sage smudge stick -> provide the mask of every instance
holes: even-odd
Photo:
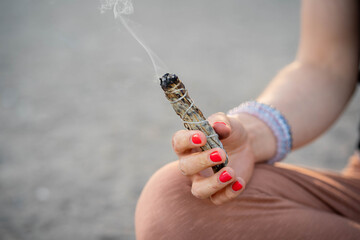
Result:
[[[199,130],[203,132],[207,137],[207,143],[201,148],[203,151],[218,147],[223,148],[223,146],[218,136],[212,127],[206,119],[200,109],[195,105],[193,101],[190,97],[184,85],[176,75],[167,73],[160,78],[160,84],[164,92],[166,97],[170,102],[173,108],[177,115],[179,115],[183,122],[186,129],[191,130]],[[222,163],[212,167],[214,173],[218,172],[221,169],[226,166],[228,162],[228,157],[226,153],[226,159],[225,163]]]

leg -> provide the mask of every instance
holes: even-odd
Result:
[[[359,181],[350,184],[340,176],[330,176],[309,170],[288,166],[271,166],[263,164],[256,166],[252,180],[248,183],[247,188],[239,198],[222,206],[215,206],[208,200],[199,200],[190,194],[191,183],[187,178],[181,175],[177,167],[177,162],[173,162],[160,169],[150,180],[144,189],[138,203],[136,214],[136,232],[138,240],[147,239],[360,239],[360,211],[358,206],[360,199],[360,190]],[[351,191],[340,190],[351,186]],[[357,191],[351,192],[357,185]]]

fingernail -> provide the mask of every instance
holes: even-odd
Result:
[[[237,181],[232,185],[232,189],[235,191],[238,191],[242,189],[243,188],[242,184],[238,181]]]
[[[202,141],[200,136],[198,135],[200,134],[194,134],[192,137],[192,142],[195,144],[201,144]]]
[[[214,125],[217,124],[221,124],[226,126],[226,123],[224,122],[217,121],[219,122],[215,122]]]
[[[210,157],[211,161],[216,162],[220,162],[222,159],[218,151],[214,151],[214,152],[210,154]]]
[[[224,183],[232,179],[232,176],[226,171],[225,171],[219,176],[219,180]]]

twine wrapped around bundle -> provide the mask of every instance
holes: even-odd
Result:
[[[200,109],[196,106],[195,106],[193,101],[190,97],[184,85],[175,74],[166,73],[160,80],[160,84],[165,93],[165,95],[172,105],[173,109],[180,117],[183,121],[185,128],[189,130],[199,130],[203,132],[207,137],[207,143],[201,148],[203,151],[218,147],[223,148],[223,146],[218,136],[214,130],[204,116]],[[214,173],[218,172],[222,168],[226,166],[228,162],[228,157],[226,153],[226,162],[212,167]]]

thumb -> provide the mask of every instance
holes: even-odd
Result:
[[[216,113],[208,117],[208,120],[210,124],[214,129],[217,134],[219,135],[219,139],[221,140],[226,138],[230,136],[231,131],[231,127],[230,122],[225,113],[219,112],[220,113]]]

